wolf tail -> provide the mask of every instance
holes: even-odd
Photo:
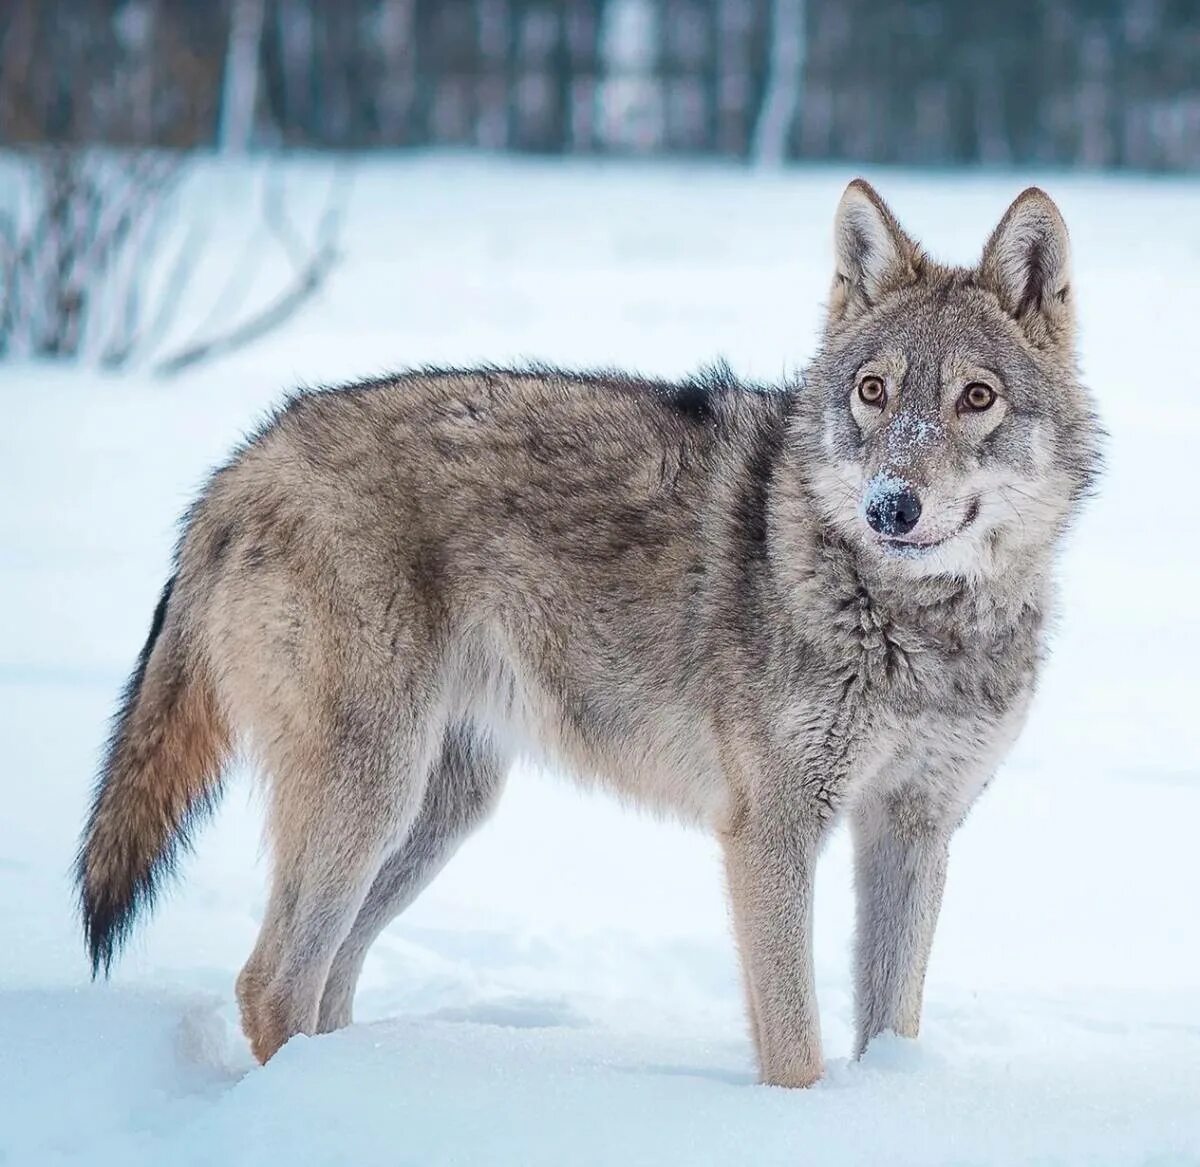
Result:
[[[129,935],[139,910],[152,905],[164,876],[169,875],[197,820],[216,807],[222,768],[230,753],[231,737],[203,663],[191,652],[182,635],[181,601],[174,576],[166,585],[156,609],[150,632],[124,694],[105,757],[76,860],[76,875],[86,943],[94,975],[109,973],[114,957]]]

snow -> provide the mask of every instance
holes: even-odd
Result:
[[[108,986],[90,986],[72,910],[69,864],[108,717],[142,639],[168,564],[176,519],[206,472],[288,387],[347,379],[406,364],[540,358],[677,375],[722,354],[741,373],[770,379],[804,364],[829,277],[831,215],[849,172],[837,168],[758,173],[723,167],[501,161],[434,154],[360,164],[338,277],[286,331],[233,358],[166,382],[26,365],[0,366],[0,596],[0,732],[6,745],[0,863],[0,1164],[322,1163],[391,1164],[1148,1164],[1200,1164],[1199,734],[1195,731],[1196,661],[1200,655],[1194,466],[1200,409],[1186,350],[1199,302],[1195,182],[1051,175],[870,173],[908,228],[945,259],[969,260],[1019,188],[1039,180],[1059,202],[1073,231],[1084,371],[1112,433],[1107,476],[1063,560],[1064,600],[1052,657],[1027,732],[956,840],[919,1042],[884,1039],[858,1064],[850,1062],[851,867],[844,835],[830,845],[818,879],[817,970],[829,1072],[815,1089],[798,1093],[755,1086],[715,849],[705,837],[649,819],[543,774],[518,770],[498,814],[371,953],[351,1030],[292,1042],[265,1068],[254,1067],[237,1027],[232,981],[251,946],[265,897],[258,808],[248,776],[239,775],[176,888],[138,937]],[[212,262],[242,246],[251,167],[210,171],[192,196],[213,214]],[[328,168],[315,159],[291,163],[290,181],[321,203]]]

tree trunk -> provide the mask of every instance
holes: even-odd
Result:
[[[759,164],[780,165],[787,159],[792,130],[795,123],[803,79],[805,40],[805,0],[773,0],[771,19],[771,50],[765,99],[756,125],[752,153]]]
[[[218,130],[218,149],[225,154],[246,153],[252,144],[258,95],[260,48],[265,8],[264,0],[233,0],[221,100],[220,124]]]

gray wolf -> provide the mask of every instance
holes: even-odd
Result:
[[[820,346],[802,381],[772,388],[741,383],[724,367],[679,383],[549,369],[421,371],[297,397],[217,471],[186,518],[175,565],[118,716],[78,855],[78,887],[93,970],[107,972],[139,909],[150,905],[197,821],[214,804],[230,754],[244,749],[265,775],[273,880],[261,933],[236,988],[253,1053],[265,1062],[294,1034],[332,1031],[350,1022],[353,990],[368,947],[497,804],[513,754],[522,750],[624,798],[715,832],[723,851],[752,1036],[764,1083],[806,1087],[823,1073],[811,941],[814,864],[833,825],[846,818],[854,837],[859,908],[855,960],[858,1051],[883,1029],[915,1037],[951,837],[1018,733],[1035,687],[1052,600],[1055,553],[1096,472],[1099,425],[1076,375],[1067,228],[1051,199],[1035,188],[1015,199],[971,269],[939,265],[922,252],[870,185],[853,181],[835,213],[835,272]]]

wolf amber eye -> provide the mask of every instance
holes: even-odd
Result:
[[[860,383],[858,387],[859,398],[866,404],[877,407],[882,407],[886,400],[886,391],[882,379],[876,376],[866,376]]]
[[[960,398],[960,408],[976,412],[981,412],[990,408],[996,399],[996,393],[984,383],[976,382],[967,386]]]

